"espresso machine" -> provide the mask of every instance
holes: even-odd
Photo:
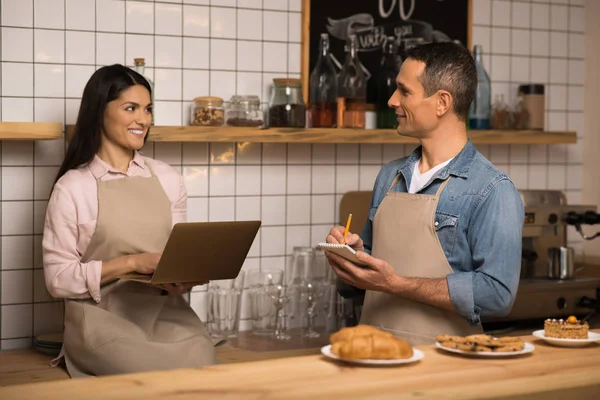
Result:
[[[549,318],[560,318],[572,315],[587,315],[593,312],[597,306],[597,301],[600,296],[600,277],[578,277],[576,265],[575,252],[568,245],[567,233],[569,225],[575,228],[570,232],[578,234],[585,240],[591,240],[598,237],[600,233],[588,233],[594,230],[594,225],[600,225],[600,218],[596,206],[576,205],[567,204],[566,196],[562,191],[544,190],[521,190],[520,194],[525,208],[525,218],[522,236],[522,256],[520,284],[514,306],[510,314],[503,318],[486,318],[484,322],[508,321]]]

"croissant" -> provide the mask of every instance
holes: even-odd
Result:
[[[372,334],[367,336],[357,336],[345,341],[338,341],[333,343],[331,352],[339,356],[348,359],[405,359],[413,356],[413,351],[411,346],[404,340],[393,336],[384,336],[376,334]]]
[[[377,335],[387,337],[392,337],[393,335],[387,332],[382,331],[372,326],[368,325],[358,325],[354,327],[349,327],[343,328],[336,332],[330,335],[329,340],[332,345],[337,342],[342,341],[347,341],[359,336]]]

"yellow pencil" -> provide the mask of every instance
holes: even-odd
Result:
[[[349,214],[345,230],[344,235],[344,243],[342,244],[346,244],[346,239],[349,231],[350,225],[351,224],[352,214]]]

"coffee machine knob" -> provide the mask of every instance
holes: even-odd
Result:
[[[565,298],[562,297],[557,300],[557,307],[562,310],[563,308],[564,310],[567,306],[567,302]]]
[[[548,218],[548,222],[551,224],[556,224],[558,221],[558,215],[554,213],[551,213]]]

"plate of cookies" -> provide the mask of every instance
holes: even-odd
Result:
[[[368,325],[360,325],[353,327],[346,327],[330,335],[329,340],[330,344],[322,348],[321,352],[324,356],[334,360],[355,364],[377,366],[389,366],[405,364],[415,362],[421,360],[424,356],[423,352],[414,348],[404,340],[396,337],[389,333]]]
[[[520,337],[504,337],[498,338],[484,334],[474,334],[476,335],[462,336],[442,335],[436,336],[436,347],[445,351],[469,356],[489,358],[494,357],[508,357],[526,354],[533,352],[535,348],[531,343],[525,342]]]

